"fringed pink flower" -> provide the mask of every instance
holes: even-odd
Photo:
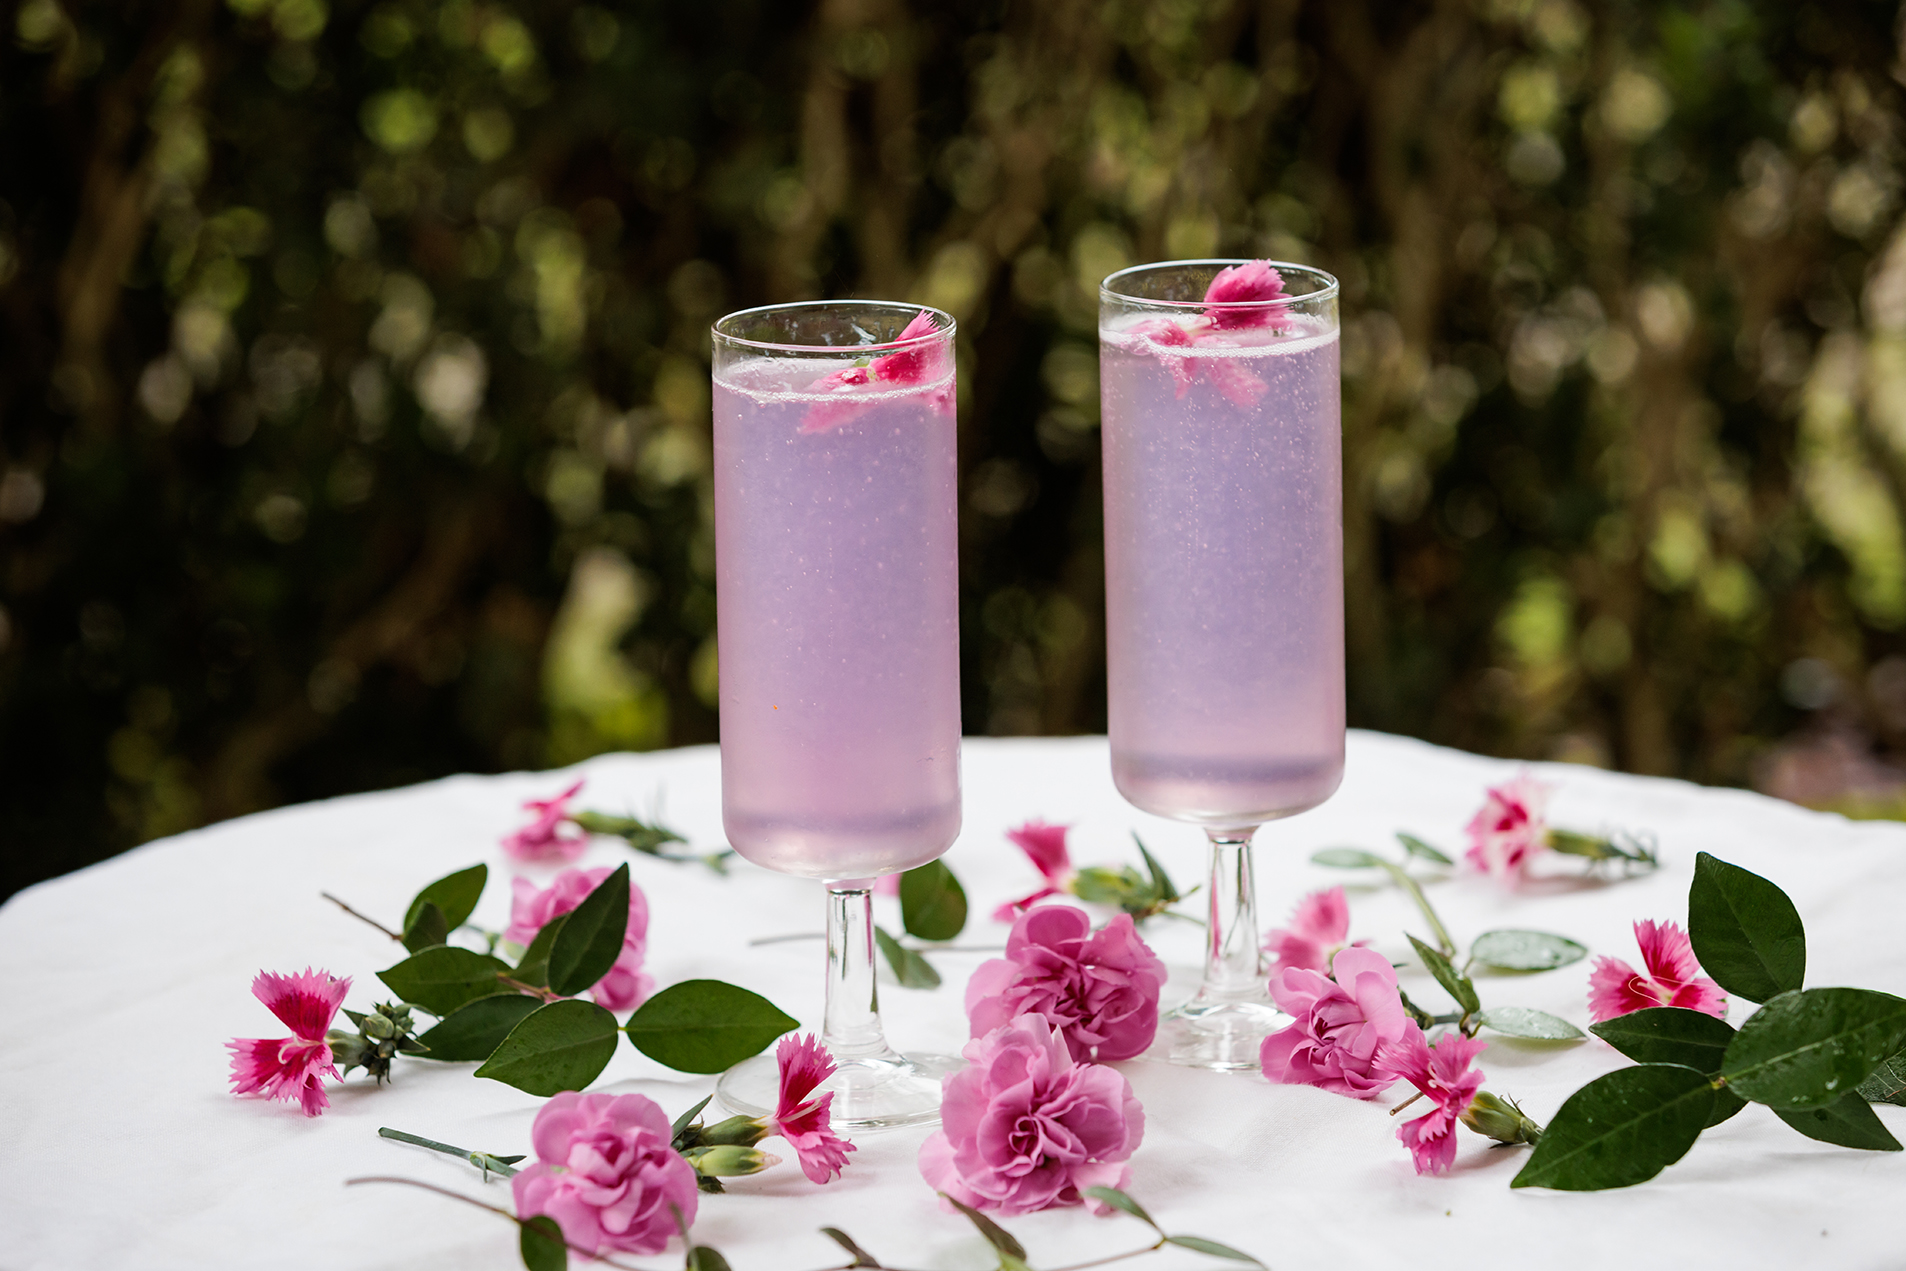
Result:
[[[922,342],[918,347],[901,348],[818,378],[808,385],[808,391],[841,395],[839,400],[818,403],[808,411],[799,430],[804,433],[825,431],[841,425],[861,413],[865,404],[854,397],[868,388],[897,387],[922,383],[939,370],[941,356],[938,345]],[[930,312],[923,308],[892,343],[902,345],[933,335],[937,330]],[[938,409],[950,404],[950,397],[934,402]]]
[[[352,982],[309,968],[301,974],[282,975],[260,971],[251,990],[295,1035],[285,1039],[235,1039],[225,1044],[232,1053],[230,1081],[236,1096],[256,1095],[273,1100],[298,1100],[306,1116],[317,1117],[330,1105],[321,1078],[340,1078],[325,1036]]]
[[[1465,856],[1471,865],[1510,885],[1520,882],[1532,857],[1547,846],[1546,806],[1553,789],[1525,770],[1504,784],[1487,790],[1484,804],[1465,828],[1470,842]]]
[[[568,820],[567,803],[579,793],[585,782],[580,779],[551,799],[525,801],[522,808],[535,814],[532,822],[504,837],[500,844],[508,858],[523,863],[569,863],[579,858],[586,846],[588,836],[579,830],[573,835],[565,835],[561,830]]]
[[[1332,959],[1342,949],[1362,946],[1366,941],[1348,941],[1349,912],[1343,887],[1338,886],[1308,894],[1299,901],[1287,926],[1268,930],[1263,947],[1276,958],[1271,973],[1296,967],[1328,975]]]
[[[839,1137],[831,1128],[832,1091],[814,1097],[814,1090],[835,1072],[836,1065],[820,1041],[812,1035],[796,1035],[780,1040],[776,1053],[780,1081],[776,1110],[769,1122],[773,1132],[784,1138],[795,1151],[802,1170],[813,1183],[824,1184],[840,1176],[847,1154],[856,1150],[854,1145]]]
[[[1412,1030],[1396,1043],[1381,1050],[1377,1067],[1388,1075],[1408,1081],[1433,1105],[1431,1112],[1400,1125],[1396,1136],[1410,1151],[1417,1174],[1447,1172],[1455,1162],[1455,1126],[1471,1106],[1484,1080],[1482,1073],[1471,1070],[1470,1063],[1488,1044],[1453,1032],[1442,1039],[1432,1051],[1420,1030]]]
[[[1668,1006],[1696,1010],[1724,1020],[1727,1007],[1726,995],[1714,980],[1699,974],[1700,968],[1686,933],[1673,922],[1636,921],[1633,928],[1647,972],[1638,972],[1621,960],[1605,956],[1597,958],[1591,975],[1589,1004],[1592,1021],[1598,1022],[1643,1009]]]
[[[1280,273],[1265,260],[1255,260],[1221,270],[1207,287],[1204,313],[1184,324],[1169,317],[1148,318],[1129,327],[1128,332],[1153,344],[1155,356],[1173,373],[1177,397],[1183,399],[1197,379],[1205,379],[1227,400],[1242,409],[1249,409],[1262,399],[1269,386],[1244,364],[1223,356],[1191,357],[1176,350],[1213,343],[1218,332],[1274,327],[1286,308],[1273,302],[1286,299]]]
[[[1280,310],[1270,302],[1286,298],[1280,273],[1266,260],[1259,259],[1221,270],[1208,286],[1205,298],[1208,320],[1214,329],[1237,329],[1263,326],[1272,323]]]
[[[1384,1052],[1420,1030],[1403,1009],[1394,969],[1386,958],[1370,950],[1350,948],[1334,955],[1334,980],[1312,970],[1292,966],[1272,975],[1270,993],[1280,1009],[1294,1016],[1294,1023],[1266,1037],[1260,1048],[1260,1065],[1265,1077],[1273,1082],[1310,1085],[1357,1098],[1370,1098],[1392,1085],[1398,1077],[1380,1059]]]
[[[1073,1054],[1102,1063],[1133,1058],[1151,1046],[1158,1023],[1158,1000],[1167,975],[1164,964],[1138,934],[1130,914],[1117,914],[1096,933],[1088,914],[1070,905],[1045,905],[1019,916],[1008,939],[1005,957],[984,962],[970,977],[964,999],[972,1036],[982,1036],[1026,1013],[1038,1013],[1064,1035]]]
[[[642,1095],[562,1092],[549,1099],[533,1120],[531,1140],[538,1160],[522,1169],[511,1181],[518,1218],[546,1215],[556,1221],[568,1243],[599,1254],[612,1251],[660,1254],[679,1230],[677,1223],[692,1224],[697,1213],[698,1187],[695,1169],[673,1148],[670,1120],[652,1100]]]
[[[575,909],[612,871],[607,865],[589,869],[573,868],[560,872],[548,888],[539,888],[532,882],[519,876],[511,881],[513,890],[511,920],[503,938],[526,947],[547,923]],[[631,881],[629,897],[629,916],[624,936],[623,949],[612,969],[589,991],[594,1002],[616,1013],[636,1009],[654,990],[653,978],[644,970],[649,912],[644,892]]]
[[[994,921],[1013,922],[1019,913],[1048,897],[1065,894],[1074,874],[1067,843],[1070,826],[1049,824],[1038,817],[1006,832],[1007,839],[1022,850],[1041,875],[1045,885],[1040,889],[1022,898],[1001,905],[993,914]]]

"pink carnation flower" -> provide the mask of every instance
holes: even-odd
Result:
[[[579,832],[574,835],[564,835],[560,830],[568,819],[567,803],[580,792],[585,782],[581,778],[561,793],[547,800],[528,800],[522,805],[525,810],[535,813],[535,820],[500,840],[505,854],[513,860],[524,863],[569,863],[577,859],[585,849],[588,835]]]
[[[1298,902],[1287,927],[1268,930],[1263,947],[1276,958],[1273,971],[1295,967],[1327,974],[1333,957],[1344,948],[1360,946],[1367,942],[1348,940],[1349,912],[1343,888],[1339,886],[1307,894]]]
[[[1417,1174],[1446,1172],[1453,1165],[1455,1153],[1455,1127],[1481,1088],[1484,1075],[1470,1069],[1470,1063],[1488,1044],[1453,1032],[1445,1036],[1432,1051],[1420,1029],[1412,1029],[1398,1042],[1380,1051],[1378,1069],[1408,1081],[1434,1105],[1431,1111],[1400,1126],[1396,1135],[1410,1151]]]
[[[851,366],[818,378],[808,385],[808,391],[842,395],[841,400],[817,404],[808,411],[799,430],[804,433],[825,431],[845,423],[861,413],[865,403],[853,399],[859,391],[872,387],[893,387],[922,383],[940,368],[941,355],[938,344],[924,342],[917,347],[901,349],[875,357],[863,365]],[[914,341],[935,334],[937,330],[929,310],[922,309],[887,347]],[[942,409],[951,404],[951,396],[943,396],[933,404]]]
[[[1020,899],[1001,905],[993,914],[994,921],[1013,922],[1018,913],[1051,896],[1064,894],[1074,874],[1066,839],[1071,826],[1050,824],[1038,817],[1006,832],[1007,839],[1022,850],[1042,876],[1045,884],[1042,888]]]
[[[546,1215],[558,1224],[567,1243],[601,1254],[612,1250],[651,1255],[663,1251],[678,1228],[672,1207],[680,1211],[682,1224],[692,1224],[697,1211],[698,1191],[695,1169],[673,1149],[670,1120],[652,1100],[640,1094],[613,1095],[566,1092],[553,1096],[538,1113],[532,1126],[532,1143],[538,1160],[513,1177],[512,1188],[518,1218]]]
[[[1726,995],[1715,981],[1702,975],[1687,934],[1673,922],[1636,921],[1633,928],[1647,972],[1641,974],[1621,960],[1604,956],[1597,958],[1590,979],[1590,1012],[1594,1023],[1647,1008],[1668,1006],[1696,1010],[1724,1020],[1727,1006]]]
[[[1111,1066],[1074,1063],[1063,1036],[1037,1014],[1026,1014],[970,1043],[962,1050],[967,1065],[944,1082],[941,1128],[925,1141],[919,1155],[920,1171],[930,1186],[970,1206],[1010,1216],[1082,1202],[1084,1190],[1093,1186],[1126,1187],[1131,1172],[1127,1163],[1143,1137],[1144,1113],[1125,1078]],[[1100,1202],[1090,1201],[1094,1212],[1109,1212]]]
[[[340,1078],[325,1036],[352,982],[309,967],[304,973],[287,976],[260,971],[251,990],[295,1035],[285,1039],[235,1039],[225,1044],[232,1053],[230,1079],[234,1093],[288,1101],[298,1099],[306,1116],[317,1117],[330,1105],[321,1078]]]
[[[1552,788],[1525,770],[1503,785],[1488,789],[1483,806],[1465,827],[1470,843],[1465,856],[1471,865],[1511,885],[1520,881],[1532,856],[1546,847],[1547,829],[1544,813]]]
[[[831,1128],[832,1091],[813,1098],[813,1091],[836,1071],[836,1065],[820,1041],[810,1034],[782,1038],[776,1052],[780,1083],[776,1110],[770,1122],[773,1131],[785,1139],[794,1149],[803,1172],[813,1183],[822,1184],[840,1176],[847,1156],[856,1146],[840,1138]]]
[[[1129,1059],[1151,1045],[1158,1022],[1158,1000],[1167,974],[1163,963],[1140,937],[1129,914],[1120,913],[1095,934],[1088,914],[1071,905],[1046,905],[1020,915],[1009,935],[1005,957],[984,962],[970,977],[964,999],[972,1036],[983,1036],[1024,1014],[1039,1013],[1064,1037],[1073,1053],[1101,1062]]]
[[[1335,981],[1309,969],[1291,967],[1274,974],[1270,981],[1270,994],[1280,1008],[1293,1016],[1295,1022],[1265,1038],[1260,1049],[1261,1069],[1269,1081],[1310,1085],[1353,1097],[1370,1098],[1392,1085],[1398,1076],[1379,1061],[1380,1053],[1421,1032],[1402,1007],[1394,969],[1386,958],[1367,949],[1349,948],[1336,953],[1333,966]]]
[[[1209,284],[1204,300],[1209,306],[1250,305],[1237,308],[1215,307],[1207,310],[1207,318],[1214,329],[1237,329],[1269,325],[1281,310],[1268,302],[1286,298],[1279,272],[1265,260],[1253,260],[1220,271]]]
[[[606,866],[589,869],[573,868],[560,872],[547,889],[519,876],[511,881],[513,891],[511,921],[504,934],[506,939],[526,947],[548,922],[575,909],[613,869]],[[653,992],[653,979],[643,970],[649,914],[645,894],[631,881],[629,896],[629,916],[621,954],[610,971],[590,990],[593,1001],[612,1012],[623,1012],[637,1007]]]

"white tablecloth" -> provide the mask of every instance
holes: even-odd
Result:
[[[508,1205],[507,1183],[483,1184],[466,1164],[376,1137],[380,1124],[495,1153],[526,1152],[537,1099],[454,1066],[399,1060],[392,1085],[377,1090],[356,1073],[315,1121],[288,1105],[230,1097],[224,1040],[283,1032],[247,989],[255,972],[318,966],[356,979],[347,1004],[361,1010],[388,995],[374,976],[402,951],[317,896],[325,888],[393,924],[423,882],[481,859],[493,870],[476,922],[504,925],[510,872],[496,847],[524,799],[560,790],[564,773],[459,778],[260,814],[165,840],[17,895],[0,910],[0,1268],[123,1271],[218,1268],[503,1269],[518,1266],[512,1225],[411,1188],[341,1186],[353,1175],[404,1174]],[[1122,1065],[1148,1115],[1130,1189],[1171,1229],[1235,1243],[1282,1271],[1305,1267],[1898,1267],[1906,1264],[1906,1156],[1839,1149],[1802,1138],[1757,1107],[1706,1133],[1683,1162],[1641,1187],[1594,1195],[1509,1190],[1525,1149],[1495,1151],[1466,1129],[1451,1176],[1417,1178],[1385,1105],[1140,1059]],[[1694,854],[1703,849],[1777,880],[1793,897],[1810,930],[1808,982],[1906,991],[1906,826],[1849,823],[1741,792],[1544,765],[1558,789],[1551,820],[1576,829],[1624,826],[1656,832],[1664,864],[1657,874],[1605,884],[1558,877],[1513,894],[1466,872],[1430,889],[1459,943],[1501,925],[1553,930],[1635,963],[1631,920],[1684,919]],[[842,1181],[815,1188],[790,1164],[703,1200],[696,1234],[744,1271],[805,1271],[841,1261],[817,1227],[838,1225],[889,1264],[942,1269],[992,1265],[964,1218],[942,1212],[914,1166],[923,1128],[864,1135]],[[1002,831],[1034,815],[1069,823],[1078,864],[1129,861],[1134,827],[1185,886],[1201,873],[1201,835],[1133,812],[1112,789],[1103,739],[968,741],[965,832],[948,857],[974,902],[966,943],[1000,943],[990,909],[1036,882]],[[758,990],[811,1027],[819,1014],[820,944],[746,945],[751,936],[819,930],[819,886],[737,864],[730,878],[642,857],[598,839],[583,863],[631,862],[653,908],[649,964],[661,984],[710,975]],[[1341,843],[1392,851],[1397,828],[1454,847],[1484,788],[1514,766],[1395,738],[1354,733],[1344,788],[1326,807],[1260,832],[1260,901],[1272,925],[1304,890],[1357,878],[1308,865],[1311,850]],[[702,748],[589,760],[582,808],[664,812],[696,845],[719,846],[718,753]],[[1627,1062],[1597,1040],[1562,1048],[1495,1040],[1480,1060],[1489,1084],[1543,1121],[1584,1081]],[[965,1038],[960,991],[982,954],[942,954],[940,991],[883,991],[889,1035],[903,1047],[956,1051]],[[1037,1266],[1074,1262],[1142,1244],[1138,1223],[1071,1210],[1009,1220]],[[1544,975],[1480,980],[1485,1003],[1532,1005],[1586,1026],[1587,962]],[[672,1115],[711,1090],[713,1080],[668,1072],[623,1044],[594,1089],[648,1093]],[[1423,928],[1398,892],[1352,886],[1352,933],[1401,958],[1403,927]],[[1168,1001],[1190,992],[1197,974],[1199,930],[1163,920],[1145,932],[1173,970]],[[1223,1265],[1172,1250],[1127,1264],[1155,1271]],[[1403,985],[1423,1002],[1443,1002],[1421,971],[1405,968]],[[1906,1109],[1879,1108],[1890,1129],[1906,1136]]]

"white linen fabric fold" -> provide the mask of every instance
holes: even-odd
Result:
[[[518,805],[586,775],[580,809],[661,814],[703,850],[721,845],[718,751],[707,747],[593,759],[567,772],[459,778],[258,814],[158,842],[16,895],[0,912],[0,1270],[145,1271],[214,1268],[501,1271],[520,1265],[507,1221],[411,1188],[342,1185],[353,1176],[404,1175],[507,1206],[510,1192],[458,1161],[378,1138],[380,1125],[495,1153],[525,1152],[538,1099],[453,1066],[401,1059],[384,1089],[354,1073],[322,1117],[228,1094],[226,1039],[284,1032],[248,991],[254,973],[319,967],[355,979],[346,1005],[361,1011],[389,996],[373,973],[401,959],[401,948],[318,897],[326,889],[393,926],[424,882],[480,860],[493,872],[475,922],[505,925],[511,873],[497,840],[524,820]],[[1277,1268],[1662,1267],[1898,1267],[1906,1263],[1898,1217],[1906,1157],[1816,1144],[1756,1106],[1705,1134],[1682,1162],[1640,1187],[1594,1195],[1509,1190],[1527,1149],[1496,1149],[1465,1129],[1452,1175],[1417,1178],[1386,1111],[1407,1089],[1370,1102],[1140,1059],[1121,1064],[1147,1113],[1130,1189],[1168,1229],[1233,1243]],[[1635,877],[1584,878],[1581,860],[1554,857],[1519,891],[1462,869],[1428,890],[1459,944],[1501,926],[1556,931],[1638,966],[1630,924],[1641,917],[1685,922],[1687,881],[1702,849],[1771,878],[1791,894],[1810,931],[1807,981],[1906,992],[1906,825],[1852,823],[1745,793],[1558,765],[1536,766],[1556,786],[1551,823],[1588,831],[1624,827],[1657,835],[1663,868]],[[1427,934],[1407,899],[1378,880],[1309,865],[1313,849],[1348,844],[1399,855],[1392,832],[1409,830],[1454,853],[1485,789],[1516,766],[1383,735],[1353,733],[1344,788],[1322,809],[1259,831],[1259,896],[1265,926],[1278,925],[1303,891],[1345,882],[1355,936],[1402,961],[1405,929]],[[924,1128],[862,1135],[842,1180],[817,1188],[790,1163],[702,1200],[696,1234],[743,1271],[806,1271],[842,1261],[818,1227],[839,1226],[890,1266],[954,1269],[994,1265],[965,1219],[943,1211],[914,1166]],[[1111,787],[1104,738],[967,741],[964,833],[947,858],[973,903],[962,946],[1004,943],[991,909],[1037,883],[1004,831],[1034,815],[1070,825],[1075,864],[1135,863],[1134,829],[1185,888],[1203,873],[1201,834],[1130,810]],[[652,908],[648,966],[660,985],[708,975],[760,991],[810,1027],[819,1022],[821,942],[749,945],[750,938],[820,931],[820,887],[736,862],[729,878],[632,854],[612,839],[595,839],[583,864],[628,861]],[[1574,1088],[1627,1062],[1599,1040],[1562,1046],[1494,1039],[1479,1060],[1490,1088],[1545,1122]],[[883,988],[888,1035],[903,1048],[954,1051],[965,1041],[962,987],[984,952],[934,954],[947,982],[934,993]],[[1007,1220],[1037,1267],[1086,1261],[1147,1242],[1136,1220],[1067,1210]],[[1547,974],[1479,979],[1484,1004],[1534,1006],[1586,1027],[1588,961]],[[649,1094],[672,1116],[712,1090],[712,1079],[669,1072],[624,1044],[593,1089]],[[1190,924],[1157,919],[1144,932],[1172,970],[1167,1003],[1196,986],[1201,931]],[[1153,1271],[1225,1265],[1178,1249],[1121,1264]],[[1404,988],[1427,1005],[1444,999],[1420,967],[1401,970]],[[1887,1127],[1906,1136],[1906,1109],[1879,1108]],[[675,1253],[634,1262],[678,1267]]]

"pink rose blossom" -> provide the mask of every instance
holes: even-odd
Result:
[[[1532,856],[1546,847],[1547,829],[1544,813],[1552,788],[1525,770],[1500,786],[1488,789],[1484,804],[1465,829],[1471,843],[1465,855],[1470,864],[1509,884],[1519,883]]]
[[[1007,839],[1022,850],[1042,876],[1046,886],[1022,898],[1000,906],[993,914],[994,921],[1013,922],[1018,913],[1051,896],[1064,894],[1074,874],[1066,839],[1071,826],[1050,824],[1039,818],[1034,818],[1006,832]]]
[[[1273,1082],[1310,1085],[1353,1097],[1370,1098],[1392,1085],[1398,1076],[1378,1060],[1383,1051],[1421,1032],[1402,1007],[1394,969],[1386,958],[1367,949],[1349,948],[1336,953],[1333,965],[1334,981],[1315,971],[1294,967],[1277,972],[1270,980],[1270,994],[1280,1008],[1294,1017],[1294,1023],[1266,1037],[1259,1050],[1263,1075]]]
[[[580,779],[561,793],[547,800],[528,800],[522,805],[524,810],[535,813],[535,820],[505,837],[500,841],[505,854],[513,860],[524,863],[569,863],[577,859],[585,849],[588,835],[579,832],[574,835],[563,835],[561,829],[568,819],[567,803],[581,791],[585,780]]]
[[[813,1091],[836,1071],[836,1064],[817,1038],[811,1035],[796,1035],[781,1039],[776,1052],[780,1080],[777,1108],[770,1122],[773,1130],[794,1148],[802,1170],[813,1183],[822,1184],[840,1176],[847,1156],[856,1146],[840,1138],[831,1128],[832,1091],[813,1098]]]
[[[1642,1009],[1667,1006],[1690,1009],[1725,1019],[1728,999],[1715,981],[1699,974],[1700,968],[1686,933],[1674,923],[1643,920],[1635,923],[1633,929],[1647,973],[1639,973],[1622,960],[1604,956],[1597,958],[1590,979],[1590,1013],[1596,1023]]]
[[[573,868],[560,872],[547,889],[519,876],[512,880],[513,897],[510,923],[504,934],[505,939],[526,947],[548,922],[575,909],[613,870],[606,866],[589,869]],[[615,1013],[635,1009],[653,992],[653,979],[643,970],[649,914],[645,896],[639,886],[631,882],[629,897],[629,916],[621,954],[610,971],[590,990],[594,1002]]]
[[[859,391],[871,387],[920,384],[940,368],[941,356],[938,344],[922,343],[917,347],[901,349],[872,358],[863,365],[850,366],[813,380],[807,391],[842,395],[840,400],[818,403],[808,411],[799,430],[804,433],[825,431],[845,423],[860,414],[866,403],[856,400]],[[929,311],[922,309],[886,348],[934,335],[938,330]],[[951,397],[943,393],[932,403],[941,410],[951,405]]]
[[[260,971],[251,990],[295,1035],[285,1039],[235,1039],[225,1044],[232,1054],[230,1079],[235,1095],[256,1095],[275,1100],[298,1100],[306,1116],[317,1117],[330,1105],[321,1080],[325,1076],[340,1078],[325,1036],[352,982],[309,967],[305,972],[288,976]]]
[[[662,1252],[679,1229],[672,1207],[680,1211],[682,1224],[692,1224],[697,1211],[698,1191],[695,1169],[673,1149],[670,1120],[652,1100],[640,1094],[613,1095],[566,1092],[553,1096],[538,1113],[532,1126],[532,1143],[538,1160],[513,1177],[512,1186],[518,1218],[546,1215],[558,1224],[567,1243],[600,1254],[611,1251],[651,1254]]]
[[[1341,949],[1360,946],[1367,942],[1348,941],[1349,913],[1343,888],[1339,886],[1308,894],[1298,902],[1287,927],[1267,931],[1263,947],[1277,959],[1272,972],[1294,967],[1327,974],[1333,956]]]
[[[1167,974],[1163,963],[1141,939],[1129,914],[1120,913],[1095,934],[1087,913],[1071,905],[1045,905],[1021,914],[1009,935],[1005,957],[984,962],[970,977],[964,999],[972,1036],[983,1036],[1023,1014],[1038,1013],[1063,1035],[1073,1053],[1102,1063],[1132,1058],[1150,1046],[1157,1028],[1159,995]]]
[[[922,1175],[932,1187],[972,1207],[1011,1216],[1084,1201],[1083,1190],[1099,1185],[1123,1189],[1130,1179],[1128,1161],[1143,1137],[1144,1113],[1124,1076],[1107,1065],[1074,1063],[1063,1035],[1038,1014],[1026,1014],[967,1044],[963,1051],[967,1065],[944,1082],[941,1129],[925,1140],[918,1159]],[[1093,1212],[1109,1212],[1100,1202],[1090,1201]]]
[[[1431,1112],[1400,1125],[1396,1136],[1409,1148],[1417,1174],[1446,1172],[1453,1165],[1455,1153],[1455,1127],[1481,1088],[1483,1075],[1468,1066],[1488,1044],[1453,1032],[1445,1036],[1432,1051],[1420,1029],[1412,1029],[1398,1042],[1383,1049],[1379,1055],[1378,1069],[1408,1081],[1434,1105]]]
[[[1280,307],[1266,303],[1286,298],[1280,273],[1265,260],[1254,260],[1219,271],[1209,285],[1204,299],[1207,305],[1221,306],[1250,304],[1250,308],[1214,308],[1207,310],[1207,319],[1215,329],[1233,329],[1263,326],[1271,323],[1280,311]]]

